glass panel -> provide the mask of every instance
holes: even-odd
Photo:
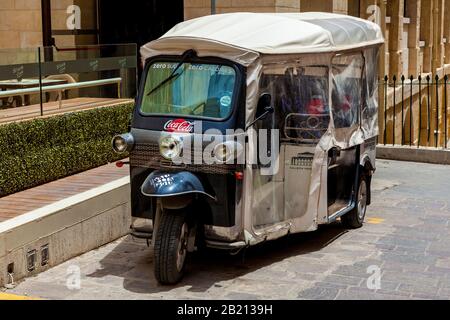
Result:
[[[350,55],[345,55],[337,56],[333,59],[332,76],[333,81],[332,86],[332,99],[333,105],[332,109],[335,128],[348,128],[353,126],[359,124],[359,116],[358,109],[361,103],[362,93],[362,73],[364,65],[364,60],[361,54],[354,54]]]
[[[42,79],[44,90],[44,113],[50,113],[57,112],[61,109],[66,110],[106,106],[115,104],[132,102],[136,94],[137,50],[136,44],[126,44],[122,45],[101,45],[66,47],[48,47],[42,49],[43,62],[42,67]]]
[[[314,147],[328,128],[329,122],[329,68],[321,63],[316,63],[314,59],[311,63],[302,61],[303,65],[297,62],[277,63],[264,66],[261,77],[259,94],[268,93],[272,96],[272,104],[275,110],[272,116],[268,116],[256,123],[256,129],[267,129],[267,142],[271,141],[272,131],[279,130],[280,145],[269,143],[267,149],[271,150],[270,155],[278,155],[279,171],[272,172],[262,165],[253,170],[253,190],[252,204],[253,224],[256,228],[260,228],[279,223],[291,218],[298,218],[304,214],[308,204],[309,185]],[[307,196],[296,197],[288,195],[293,191],[292,186],[296,184],[300,191]],[[258,132],[259,142],[263,136],[264,132]],[[266,151],[259,145],[259,152],[263,153]],[[273,135],[276,141],[279,135]],[[298,186],[300,180],[302,186]]]
[[[275,72],[272,70],[265,70],[261,79],[261,92],[269,92],[273,98],[275,108],[276,128],[280,128],[282,138],[304,142],[317,142],[328,128],[329,120],[328,85],[328,68],[323,66],[313,66],[293,67],[287,66],[282,70]],[[261,123],[263,127],[267,127],[268,124]]]
[[[362,128],[366,138],[369,138],[378,135],[378,64],[377,64],[379,53],[379,48],[373,48],[365,51],[366,63],[365,72],[365,76],[363,79],[364,84],[363,84],[365,100],[362,111]]]
[[[154,62],[149,66],[142,100],[141,111],[146,114],[157,114],[186,115],[215,118],[225,118],[229,116],[232,110],[233,100],[236,78],[236,73],[233,67],[224,65],[200,63],[184,63],[180,65],[176,62]]]
[[[37,48],[33,49],[0,49],[0,122],[7,122],[21,119],[25,111],[23,108],[28,105],[33,105],[33,107],[25,112],[34,112],[36,116],[40,115],[40,111],[39,104],[40,104],[39,95],[32,95],[23,90],[26,89],[39,88],[39,53]]]

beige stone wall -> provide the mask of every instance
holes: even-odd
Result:
[[[299,8],[299,0],[216,0],[216,13],[243,12],[270,12],[295,10]],[[194,18],[211,14],[211,0],[184,0],[184,16],[185,20],[193,19]]]
[[[331,12],[359,16],[366,19],[374,16],[369,9],[375,7],[379,8],[380,22],[386,41],[380,61],[380,74],[398,75],[398,78],[401,74],[417,76],[421,73],[434,72],[442,67],[444,63],[450,63],[450,20],[448,16],[450,12],[450,0],[315,0],[216,0],[216,13],[245,11],[250,12],[297,12],[316,11]],[[185,8],[185,20],[211,14],[211,0],[184,0]]]
[[[305,12],[314,11],[329,12],[333,12],[334,1],[330,0],[324,0],[304,1],[305,0],[301,1],[301,11]]]
[[[345,14],[349,14],[349,10],[348,5],[349,5],[348,1],[344,0],[334,0],[333,3],[333,11],[334,13]]]
[[[332,12],[344,14],[348,14],[348,0],[282,0],[216,0],[216,13],[243,12],[294,12],[319,11]],[[185,20],[207,15],[211,13],[211,0],[184,0],[184,16]]]
[[[0,49],[13,48],[34,48],[42,45],[41,0],[0,0]],[[52,16],[52,30],[65,30],[68,15],[66,11],[68,6],[74,4],[80,6],[82,10],[81,19],[81,25],[82,29],[96,29],[96,20],[95,1],[89,0],[51,0]],[[92,44],[96,43],[96,37],[91,35],[77,36],[54,36],[58,46],[72,46],[76,44]]]
[[[425,77],[427,73],[438,74],[441,79],[446,74],[450,74],[450,0],[312,0],[217,0],[217,13],[246,11],[253,12],[299,12],[314,11],[331,12],[358,16],[365,19],[373,18],[371,9],[378,8],[380,16],[380,25],[386,40],[380,56],[380,77],[389,74],[392,83],[392,76],[396,74],[398,86],[402,74]],[[419,127],[421,127],[421,145],[434,146],[435,142],[435,117],[437,112],[442,115],[443,99],[444,94],[443,87],[439,89],[439,101],[436,101],[434,88],[431,93],[430,106],[430,115],[427,114],[426,86],[422,90],[422,121],[419,125],[419,93],[416,89],[412,97],[412,111],[413,115],[412,134],[413,143],[417,143]],[[401,143],[401,121],[402,99],[400,86],[395,89],[390,86],[388,91],[387,120],[387,142],[392,144],[393,122],[393,114],[396,114],[395,129],[395,143]],[[210,0],[184,0],[185,6],[185,19],[211,14]],[[405,143],[409,143],[409,93],[405,93],[404,105],[405,126],[408,130],[405,134]],[[384,120],[384,98],[380,100],[380,126],[381,132],[380,139],[383,140]],[[443,145],[444,124],[442,116],[440,117],[438,139],[439,145]],[[427,124],[424,120],[429,116],[433,119],[430,123],[431,136],[429,142],[425,135],[427,131]],[[396,92],[396,106],[393,108],[393,92]],[[383,86],[380,86],[380,98],[384,97]],[[446,94],[450,97],[450,85]],[[436,111],[436,105],[441,109]]]
[[[66,12],[68,6],[74,4],[73,0],[50,0],[52,11],[51,17],[52,15],[52,30],[63,30],[67,29],[66,23],[68,16]],[[54,36],[57,46],[71,46],[75,45],[75,36]]]
[[[40,0],[0,0],[0,48],[19,48],[34,47],[40,45],[42,41],[40,5]]]
[[[52,14],[52,26],[53,30],[66,30],[67,28],[66,24],[68,16],[66,10],[71,4],[78,5],[81,9],[81,29],[97,29],[96,5],[94,0],[51,0]],[[96,44],[97,40],[95,35],[81,35],[77,36],[69,35],[57,35],[59,36],[54,36],[56,44],[59,46],[70,46],[79,45]]]

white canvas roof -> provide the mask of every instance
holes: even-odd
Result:
[[[179,23],[157,40],[148,44],[143,48],[154,49],[162,49],[166,43],[170,48],[174,45],[173,40],[177,39],[178,45],[183,43],[210,42],[261,54],[283,54],[321,52],[332,52],[382,43],[384,41],[380,27],[376,24],[365,20],[345,15],[315,12],[306,13],[235,13],[211,15],[198,18]]]

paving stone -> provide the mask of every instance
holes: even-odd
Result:
[[[346,290],[341,290],[336,298],[338,300],[408,300],[409,296],[402,295],[398,294],[387,294],[379,293],[375,291],[361,288],[350,288]]]
[[[304,273],[314,273],[312,274],[319,273],[323,273],[329,270],[330,270],[330,265],[325,262],[321,263],[310,263],[306,264],[302,263],[290,264],[290,263],[286,265],[286,270],[295,272]]]
[[[397,290],[379,289],[377,291],[376,289],[376,294],[387,296],[403,297],[408,298],[411,296],[411,293],[407,292],[402,292]]]
[[[244,293],[236,292],[230,292],[224,297],[225,299],[238,300],[258,300],[262,298],[260,295]]]
[[[386,244],[394,244],[398,246],[404,247],[408,247],[416,249],[421,249],[425,250],[430,244],[430,242],[428,241],[418,239],[410,238],[406,238],[390,236],[386,236],[378,240],[377,243]]]
[[[337,275],[330,275],[323,279],[321,282],[332,283],[347,285],[357,286],[362,283],[365,279],[358,277],[345,276]]]
[[[416,293],[418,294],[415,293],[411,294],[411,296],[412,299],[429,300],[440,300],[440,297],[436,295],[424,294]]]
[[[429,266],[424,264],[410,263],[404,263],[388,261],[383,264],[383,270],[385,271],[398,272],[425,272],[425,271]]]
[[[423,283],[419,283],[407,284],[403,283],[399,285],[398,291],[400,291],[407,292],[415,294],[423,294],[429,296],[434,296],[438,294],[439,288],[436,286],[427,286],[427,285]]]
[[[433,286],[438,284],[440,278],[433,274],[424,273],[410,272],[399,272],[385,271],[382,276],[384,280],[397,282],[398,281],[409,284],[420,284]]]
[[[335,288],[326,287],[320,286],[314,286],[316,287],[306,289],[302,291],[298,294],[297,298],[301,299],[312,300],[332,300],[336,298],[339,292],[339,289]]]
[[[450,287],[441,287],[438,292],[438,297],[446,298],[450,300]]]
[[[418,255],[409,254],[389,253],[383,253],[380,258],[381,259],[386,261],[387,262],[405,263],[428,265],[433,265],[437,262],[437,257],[432,255],[424,255],[426,254]]]

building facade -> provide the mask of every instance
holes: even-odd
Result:
[[[386,39],[385,54],[382,60],[384,66],[380,70],[382,74],[394,75],[417,76],[422,73],[435,72],[443,74],[443,68],[445,64],[450,64],[450,19],[445,17],[450,17],[450,1],[444,0],[310,0],[184,0],[184,16],[186,20],[208,14],[212,12],[221,13],[245,11],[254,12],[296,12],[319,11],[346,14],[372,20],[380,24]]]
[[[379,119],[380,135],[379,142],[386,144],[439,147],[449,148],[448,110],[450,91],[447,82],[450,72],[450,0],[281,0],[184,0],[184,12],[185,20],[208,14],[244,11],[257,12],[297,12],[320,11],[351,15],[373,21],[380,25],[386,40],[381,53],[379,63],[380,86],[379,95]]]
[[[446,84],[442,84],[444,77],[450,73],[450,0],[179,0],[164,1],[152,0],[130,0],[125,3],[105,0],[0,0],[0,48],[23,48],[54,44],[59,47],[91,44],[132,43],[142,44],[158,37],[180,21],[216,13],[241,12],[299,12],[316,11],[331,12],[356,16],[376,22],[381,26],[386,40],[380,56],[379,73],[382,79],[387,74],[388,84],[380,86],[380,117],[381,141],[385,143],[417,144],[427,146],[448,146],[446,114],[448,110],[445,99],[450,93]],[[402,74],[408,80],[411,76],[416,80],[420,75],[424,80],[429,75],[432,83],[437,77],[440,82],[430,96],[430,88],[423,79],[424,87],[415,80],[411,86],[399,86]],[[68,30],[69,25],[76,26],[75,30]]]
[[[156,0],[127,2],[127,7],[107,5],[105,0],[1,0],[0,5],[0,48],[26,48],[44,45],[43,19],[51,19],[52,35],[57,46],[67,46],[104,43],[108,40],[115,43],[127,41],[133,42],[133,38],[142,38],[139,32],[149,36],[136,43],[143,42],[157,37],[179,21],[216,13],[239,12],[295,12],[318,11],[346,14],[376,21],[382,27],[386,39],[385,52],[381,59],[384,66],[380,70],[382,74],[414,76],[430,72],[442,74],[444,65],[450,63],[450,18],[443,19],[450,16],[450,0],[275,0],[175,0],[169,15],[165,6],[158,5]],[[144,20],[143,23],[150,24],[149,19],[142,19],[141,9],[150,18],[159,17],[158,25],[164,24],[163,27],[152,26],[153,32],[149,32],[148,28],[135,28],[129,31],[129,36],[122,34],[115,37],[101,37],[111,25],[101,26],[108,16],[117,16],[116,24],[126,30],[130,21]],[[67,30],[69,21],[77,16],[73,6],[80,8],[79,30],[71,31]],[[50,3],[50,15],[45,16],[41,7],[44,2]],[[170,15],[176,17],[171,21],[164,23]]]

